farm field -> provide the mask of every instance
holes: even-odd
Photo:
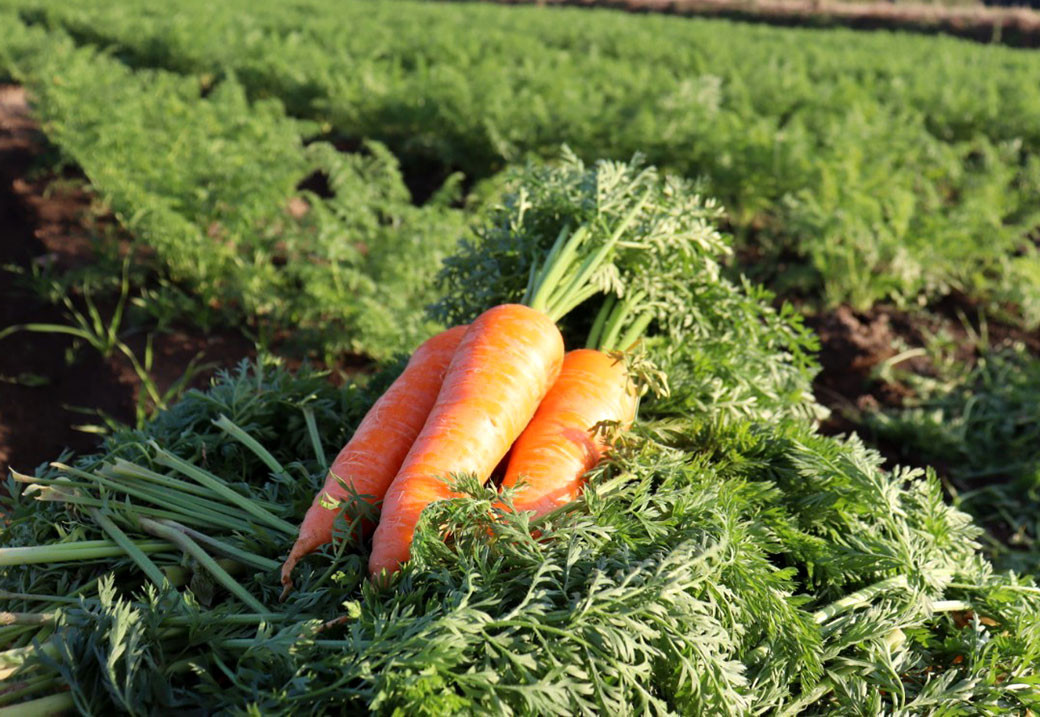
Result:
[[[775,28],[596,10],[407,2],[185,3],[0,0],[0,155],[5,186],[0,218],[16,230],[5,248],[0,371],[0,458],[6,477],[0,587],[8,605],[0,635],[0,703],[96,712],[172,710],[635,713],[1021,712],[1040,707],[1040,546],[1040,83],[1040,54],[909,34]],[[565,346],[627,347],[644,394],[637,418],[569,507],[534,519],[502,508],[497,487],[457,476],[454,498],[423,513],[407,565],[389,587],[364,579],[373,539],[337,522],[336,540],[298,565],[289,591],[276,575],[332,459],[422,340],[498,304],[526,302],[576,227],[607,265],[571,275],[553,291]],[[628,301],[640,312],[603,319]]]

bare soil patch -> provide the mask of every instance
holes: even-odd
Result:
[[[814,392],[818,400],[833,412],[821,427],[822,432],[831,435],[855,433],[880,451],[890,467],[897,465],[923,466],[921,459],[898,445],[884,441],[870,431],[862,417],[873,411],[898,408],[915,395],[912,388],[881,369],[886,362],[897,365],[901,371],[928,376],[937,376],[936,368],[922,351],[931,335],[944,334],[951,339],[956,359],[972,365],[985,349],[1021,343],[1034,355],[1040,357],[1040,331],[1030,331],[998,321],[981,322],[979,308],[964,296],[953,294],[926,312],[909,312],[880,304],[867,311],[857,311],[846,305],[808,317],[805,323],[819,335],[821,346],[819,357],[822,369],[814,381]],[[944,466],[932,464],[941,475],[945,474]],[[985,336],[985,344],[979,341],[980,336]]]

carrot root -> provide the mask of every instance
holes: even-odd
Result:
[[[455,354],[429,417],[385,496],[380,521],[374,533],[369,569],[372,576],[396,571],[409,557],[414,532],[423,509],[433,502],[453,497],[446,480],[455,475],[472,474],[485,481],[528,423],[558,374],[563,360],[563,340],[553,321],[541,312],[522,305],[506,304],[487,310],[472,323]]]
[[[522,482],[513,497],[513,509],[543,515],[577,498],[584,484],[584,474],[596,464],[607,446],[592,430],[599,422],[616,421],[627,427],[634,419],[638,398],[623,363],[597,350],[581,349],[567,353],[560,374],[528,426],[516,441],[502,483],[502,487],[513,487]]]
[[[442,332],[424,342],[414,353],[402,373],[368,411],[349,442],[343,447],[331,466],[322,489],[316,496],[301,524],[299,535],[281,569],[281,580],[287,591],[291,585],[291,573],[300,559],[332,540],[332,529],[339,509],[325,507],[324,503],[335,503],[348,498],[349,492],[344,483],[361,495],[371,496],[372,503],[381,500],[424,424],[438,394],[444,376],[459,344],[467,332],[468,326],[458,326]]]

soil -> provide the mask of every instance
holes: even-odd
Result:
[[[819,357],[822,369],[814,381],[814,392],[818,400],[833,411],[820,430],[829,435],[856,433],[880,451],[889,465],[925,466],[920,458],[902,451],[898,445],[889,443],[872,433],[863,420],[864,415],[873,411],[898,408],[914,396],[913,389],[898,380],[898,373],[935,376],[935,368],[923,353],[914,350],[925,348],[929,336],[943,333],[952,339],[956,359],[971,364],[978,359],[983,346],[977,338],[984,333],[989,348],[1021,343],[1034,355],[1040,356],[1040,331],[1027,331],[1013,324],[990,320],[982,328],[979,307],[962,295],[952,294],[924,312],[909,312],[880,304],[867,311],[857,311],[846,305],[808,317],[805,323],[819,335],[821,346]],[[880,375],[886,361],[900,370],[896,375]],[[929,464],[941,475],[947,475],[946,467],[931,460]]]
[[[140,381],[128,359],[119,354],[106,357],[87,345],[73,351],[73,337],[58,334],[18,332],[0,342],[0,475],[6,476],[8,466],[27,473],[43,462],[57,458],[65,447],[78,452],[89,451],[98,444],[98,435],[76,427],[103,423],[103,415],[122,422],[133,422]],[[0,329],[31,322],[69,324],[61,309],[45,302],[26,286],[22,276],[8,266],[28,270],[33,263],[51,263],[58,271],[91,262],[98,229],[113,223],[111,217],[97,217],[92,196],[81,185],[37,166],[47,147],[29,113],[23,89],[12,85],[0,85],[0,267]],[[154,335],[154,363],[151,374],[161,392],[178,380],[193,357],[210,366],[195,377],[191,385],[202,386],[217,368],[230,366],[255,353],[252,343],[235,331],[205,334],[185,328]],[[125,339],[138,356],[143,356],[146,339],[143,332]]]

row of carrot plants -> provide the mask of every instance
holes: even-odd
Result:
[[[1032,234],[1040,223],[1040,93],[1034,79],[1040,67],[1034,53],[940,38],[882,33],[777,29],[712,21],[629,15],[614,12],[403,2],[208,3],[194,0],[171,12],[148,0],[115,5],[89,0],[56,4],[25,0],[3,0],[27,22],[70,32],[78,42],[108,49],[132,67],[162,68],[209,81],[233,74],[252,98],[279,97],[292,115],[316,120],[332,135],[383,140],[408,167],[463,170],[471,179],[487,177],[530,153],[552,156],[564,142],[585,158],[627,158],[639,150],[661,167],[701,181],[729,210],[729,220],[747,248],[745,267],[778,289],[865,307],[880,299],[915,307],[958,291],[1031,326],[1040,320],[1040,267]]]
[[[203,97],[197,80],[161,70],[135,72],[112,57],[90,48],[79,48],[68,36],[30,27],[8,15],[0,43],[0,64],[27,88],[44,132],[64,161],[82,171],[93,194],[133,241],[137,252],[131,268],[135,310],[160,329],[175,321],[189,321],[205,329],[220,324],[240,326],[264,344],[292,329],[292,341],[326,354],[347,351],[383,358],[416,345],[432,325],[423,316],[438,263],[464,231],[465,213],[449,206],[458,196],[450,187],[421,208],[414,205],[395,158],[379,143],[359,144],[355,153],[342,153],[327,142],[303,142],[317,131],[313,123],[288,117],[278,100],[251,102],[240,82],[228,77]],[[47,291],[118,291],[120,256],[99,237],[95,264],[76,272],[56,274],[42,269],[30,279]]]

